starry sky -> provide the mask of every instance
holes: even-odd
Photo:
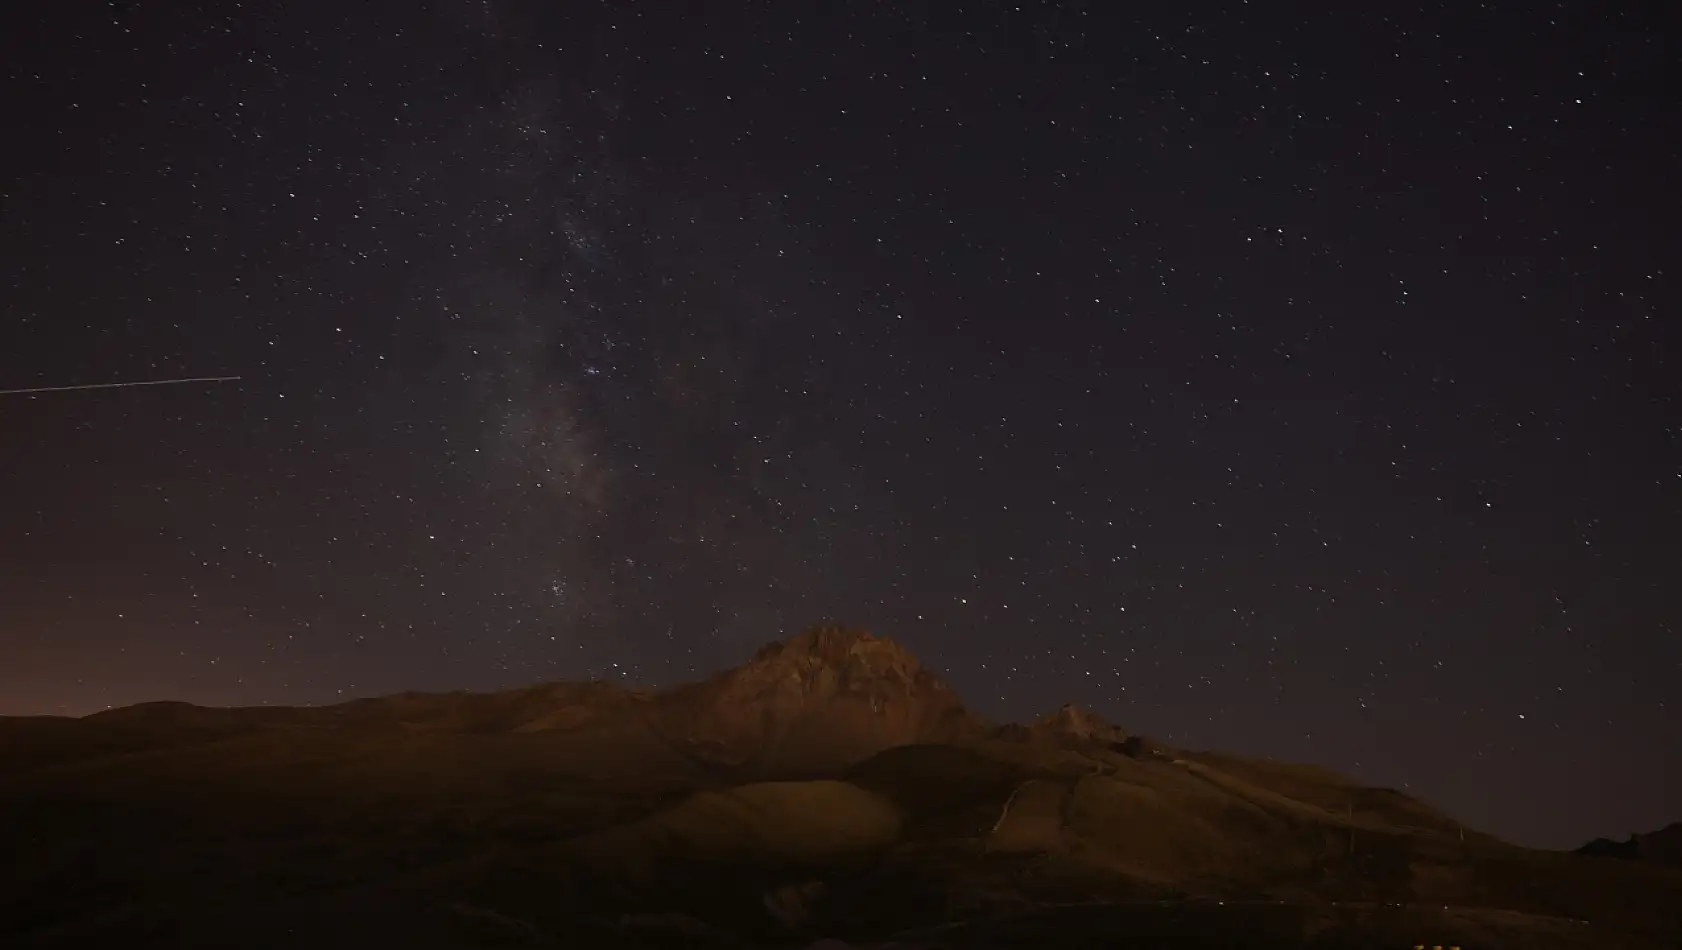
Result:
[[[1662,95],[1668,38],[1633,5],[1489,3],[1478,5],[724,3],[129,3],[8,7],[0,57],[0,389],[237,374],[234,382],[0,396],[0,713],[70,713],[165,697],[212,704],[317,703],[408,689],[491,689],[582,676],[664,685],[742,662],[758,644],[830,617],[901,640],[988,716],[1020,720],[1077,701],[1127,727],[1183,744],[1316,762],[1410,792],[1514,841],[1560,847],[1682,820],[1682,392],[1678,116]]]

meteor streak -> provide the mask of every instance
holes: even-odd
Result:
[[[92,384],[6,389],[0,389],[0,395],[58,392],[152,386],[192,383],[205,383],[240,380],[241,376],[211,376],[207,377],[194,377]]]

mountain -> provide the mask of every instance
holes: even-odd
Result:
[[[827,774],[889,747],[983,735],[990,726],[966,710],[957,694],[899,644],[862,631],[822,625],[790,639],[763,647],[744,665],[699,683],[679,687],[658,699],[664,730],[699,758],[712,764],[735,766],[758,778]]]
[[[489,694],[402,694],[315,708],[218,709],[154,702],[77,719],[0,717],[0,947],[795,946],[823,937],[948,946],[1122,946],[1149,936],[1152,946],[1340,947],[1432,944],[1489,947],[1674,947],[1682,937],[1682,872],[1662,865],[1518,848],[1478,833],[1414,798],[1311,766],[1164,746],[1070,705],[1027,724],[995,724],[967,710],[952,690],[896,642],[829,625],[765,647],[741,666],[670,690],[636,690],[603,683],[554,683]]]
[[[1033,738],[1056,741],[1072,741],[1077,744],[1086,743],[1097,743],[1121,749],[1131,737],[1122,729],[1110,723],[1093,713],[1072,704],[1066,704],[1058,710],[1035,721],[1027,726],[1026,730]]]
[[[1577,853],[1592,856],[1614,857],[1682,868],[1682,822],[1676,822],[1651,833],[1635,833],[1626,841],[1616,841],[1603,838],[1592,841],[1579,848]]]

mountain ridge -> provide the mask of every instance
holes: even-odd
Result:
[[[739,781],[836,773],[887,749],[943,742],[1000,740],[1080,748],[1092,744],[1134,757],[1193,755],[1129,731],[1072,702],[1026,722],[995,722],[969,710],[955,690],[900,642],[857,627],[826,622],[760,646],[741,664],[663,688],[632,686],[606,680],[555,680],[495,691],[407,691],[316,706],[205,706],[174,700],[149,701],[73,717],[1,717],[0,722],[31,720],[108,725],[129,736],[162,728],[174,730],[171,742],[201,741],[253,728],[329,726],[340,719],[395,724],[411,730],[457,730],[518,735],[563,734],[599,727],[629,713],[657,741],[696,767]],[[1682,822],[1623,841],[1596,838],[1575,852],[1678,864],[1674,839],[1682,834]],[[18,750],[16,742],[0,744],[0,768],[20,765],[6,756]],[[822,751],[823,755],[790,755],[790,745]],[[1231,758],[1222,752],[1194,753],[1210,761]]]
[[[244,921],[324,914],[334,927],[388,927],[465,907],[529,943],[618,919],[590,945],[619,945],[627,921],[687,916],[679,946],[699,932],[743,934],[741,947],[834,934],[881,937],[931,926],[974,926],[1026,908],[1058,920],[1096,901],[1145,930],[1214,926],[1209,915],[1231,903],[1231,933],[1251,941],[1263,926],[1279,928],[1273,947],[1331,947],[1427,942],[1498,947],[1580,947],[1578,920],[1595,920],[1595,946],[1660,947],[1682,936],[1682,870],[1521,848],[1475,832],[1420,801],[1312,766],[1162,746],[1071,703],[1026,723],[995,723],[970,711],[947,683],[900,644],[858,629],[826,624],[762,647],[739,666],[659,691],[600,681],[558,681],[488,693],[402,693],[316,707],[213,707],[150,702],[75,718],[0,719],[0,854],[0,945],[49,947],[131,937],[133,907],[145,908],[167,935],[207,928],[180,901],[234,908],[220,925],[245,934]],[[420,946],[507,945],[507,931],[480,945],[442,930],[418,937]],[[1394,907],[1440,907],[1430,919]],[[395,915],[369,923],[375,907]]]
[[[1621,841],[1600,837],[1578,848],[1576,853],[1592,856],[1617,858],[1682,868],[1682,822],[1675,822],[1651,832],[1633,833],[1628,839]]]

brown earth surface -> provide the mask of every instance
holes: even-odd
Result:
[[[1682,945],[1682,871],[1657,861],[1529,850],[1498,841],[1394,790],[1369,788],[1318,767],[1169,748],[1069,706],[1029,725],[994,725],[969,712],[949,688],[893,641],[825,626],[763,649],[742,667],[661,693],[565,682],[493,694],[406,694],[315,708],[216,709],[156,702],[77,719],[0,717],[0,947],[197,947],[806,946],[822,938],[912,946],[1295,947],[1674,947]],[[1668,853],[1666,832],[1648,838],[1642,857]]]

